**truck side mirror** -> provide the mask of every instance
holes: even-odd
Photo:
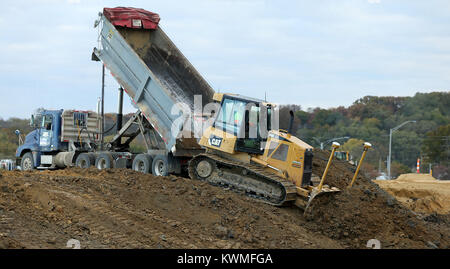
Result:
[[[34,115],[32,115],[30,121],[30,125],[31,127],[35,127],[35,120]]]
[[[92,52],[91,59],[91,61],[100,61],[100,60],[94,52]]]

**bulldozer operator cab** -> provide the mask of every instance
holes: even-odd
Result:
[[[272,105],[265,103],[261,100],[245,97],[239,95],[225,94],[214,94],[214,101],[221,103],[220,108],[217,114],[214,122],[210,129],[207,130],[207,135],[208,141],[202,141],[207,142],[205,146],[221,150],[229,153],[238,152],[243,152],[257,154],[263,154],[269,130],[271,125]]]

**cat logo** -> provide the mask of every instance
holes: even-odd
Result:
[[[213,146],[218,147],[220,148],[223,138],[212,136],[209,139],[209,144]]]

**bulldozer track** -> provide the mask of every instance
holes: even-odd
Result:
[[[212,154],[205,153],[198,155],[191,160],[189,164],[189,175],[192,179],[205,180],[213,185],[227,187],[237,191],[244,192],[247,196],[261,200],[269,204],[277,206],[281,206],[289,204],[295,200],[297,196],[296,186],[291,182],[281,177],[266,171],[262,166],[255,164],[242,163],[223,158]],[[214,170],[208,178],[201,178],[196,171],[195,166],[202,160],[214,161]]]

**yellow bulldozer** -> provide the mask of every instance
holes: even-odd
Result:
[[[206,181],[214,185],[222,186],[242,192],[252,197],[263,200],[267,203],[278,206],[292,203],[306,210],[313,198],[319,195],[340,192],[338,188],[325,185],[325,178],[339,144],[334,142],[328,164],[318,185],[314,187],[311,180],[312,174],[313,147],[291,134],[294,114],[291,110],[290,114],[291,118],[288,130],[272,128],[275,109],[275,105],[265,101],[234,94],[215,93],[213,99],[220,107],[211,126],[205,130],[200,140],[200,145],[206,148],[205,153],[195,156],[189,163],[189,174],[191,178]]]

